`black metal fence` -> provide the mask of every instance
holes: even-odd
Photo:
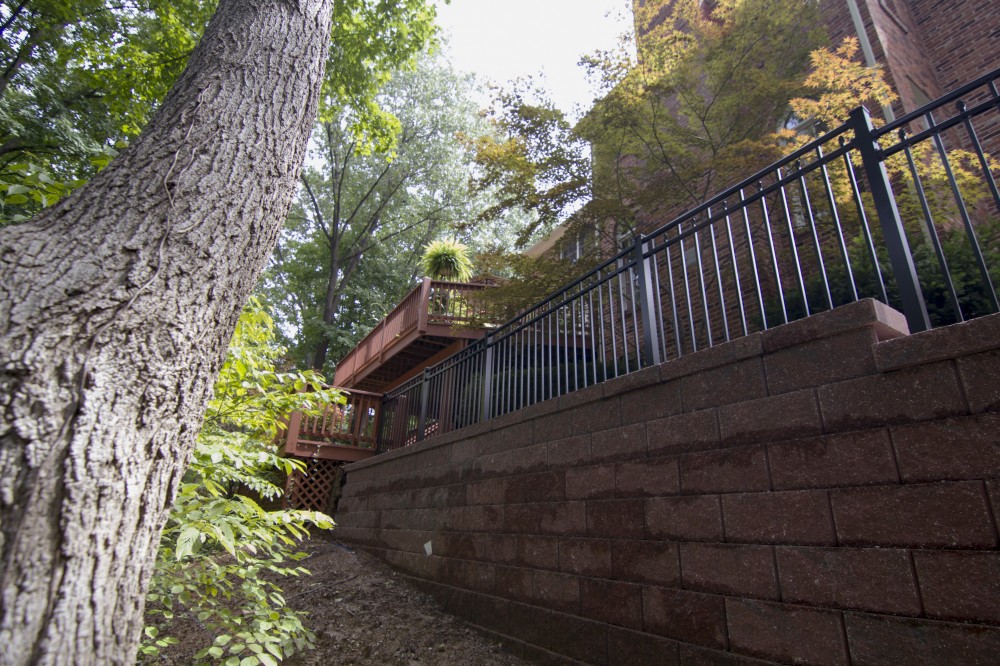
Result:
[[[995,289],[1000,275],[1000,192],[995,181],[1000,165],[988,150],[1000,150],[1000,70],[995,71],[881,128],[875,128],[866,109],[858,107],[848,121],[653,232],[480,340],[385,395],[379,450],[388,450],[503,414],[702,349],[869,296],[901,309],[912,333],[1000,310]]]

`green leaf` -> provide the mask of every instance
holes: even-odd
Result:
[[[146,626],[144,630],[145,635],[150,638],[155,639],[160,631],[156,627],[152,626]]]
[[[5,198],[5,204],[12,205],[18,205],[28,203],[31,199],[23,194],[16,194]]]
[[[263,665],[268,666],[277,666],[278,662],[271,655],[267,654],[261,654],[257,657]]]
[[[178,561],[193,553],[196,545],[200,544],[201,533],[196,527],[188,527],[183,530],[178,538],[175,556]]]

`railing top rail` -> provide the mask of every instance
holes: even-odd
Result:
[[[338,365],[342,364],[358,352],[363,347],[385,326],[385,322],[400,310],[411,307],[408,302],[412,295],[421,289],[422,285],[418,284],[405,295],[394,308],[373,327],[354,347],[338,361]]]

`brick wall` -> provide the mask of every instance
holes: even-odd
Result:
[[[337,521],[339,538],[373,551],[439,598],[445,607],[502,640],[516,653],[542,662],[603,664],[780,663],[849,664],[994,663],[1000,647],[1000,556],[996,515],[1000,501],[1000,315],[907,337],[901,315],[872,301],[864,301],[700,352],[349,467]]]

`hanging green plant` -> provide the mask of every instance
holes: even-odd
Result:
[[[440,279],[466,283],[473,276],[473,265],[469,253],[469,249],[463,244],[457,241],[444,239],[431,242],[425,249],[421,262],[425,274],[432,279]]]

